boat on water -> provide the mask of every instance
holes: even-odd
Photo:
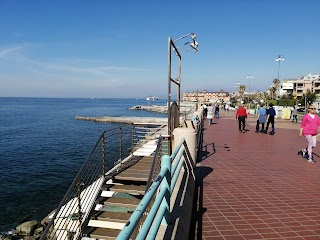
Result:
[[[158,100],[158,97],[154,96],[150,96],[146,98],[147,101],[151,101]]]

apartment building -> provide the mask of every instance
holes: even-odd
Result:
[[[308,89],[312,92],[320,95],[320,74],[313,74],[309,73],[306,75],[299,79],[284,80],[280,85],[279,88],[279,92],[280,96],[281,96],[285,94],[292,94],[296,96],[297,98],[301,97],[306,93]]]
[[[205,103],[210,103],[223,102],[230,102],[230,96],[229,92],[226,92],[222,90],[221,90],[218,92],[199,91],[197,92],[187,92],[183,93],[183,101],[191,101]]]

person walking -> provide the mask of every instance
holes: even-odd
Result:
[[[272,128],[271,132],[269,132],[270,135],[274,135],[275,131],[274,126],[274,121],[276,114],[276,112],[274,108],[273,109],[273,104],[271,103],[270,102],[269,107],[267,110],[267,123],[265,132],[267,135],[268,131],[268,129],[270,122],[272,126]]]
[[[216,105],[215,108],[215,113],[214,117],[217,118],[219,118],[219,105]]]
[[[295,106],[294,107],[292,111],[292,122],[296,121],[297,124],[297,116],[298,112]]]
[[[258,116],[256,128],[256,132],[259,132],[263,133],[265,132],[264,130],[264,126],[266,122],[267,117],[267,113],[265,107],[264,109],[263,104],[261,104],[259,109],[258,112]],[[260,125],[261,123],[261,130],[259,131]]]
[[[212,105],[211,106],[211,102],[207,108],[207,115],[208,125],[211,125],[214,112],[214,109]]]
[[[207,115],[207,107],[205,103],[203,105],[203,113],[204,119]]]
[[[317,141],[316,137],[318,129],[320,125],[320,120],[319,116],[315,113],[315,107],[309,104],[308,109],[308,113],[303,116],[302,121],[300,127],[299,137],[301,138],[303,134],[304,135],[308,144],[306,149],[302,149],[302,156],[306,158],[306,154],[308,154],[308,162],[312,163],[316,163],[316,162],[312,157],[312,148],[316,147],[316,143]]]
[[[243,132],[244,134],[245,130],[245,120],[247,117],[247,112],[243,105],[243,103],[238,109],[236,113],[236,119],[238,119],[238,122],[239,132]]]
[[[227,115],[229,111],[229,105],[227,104],[225,104],[225,109]]]

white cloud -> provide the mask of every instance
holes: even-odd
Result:
[[[0,49],[0,59],[5,59],[11,57],[11,56],[17,54],[15,53],[19,53],[20,50],[26,47],[26,45],[24,44],[22,45],[18,45],[13,47],[9,47],[4,49]]]
[[[49,63],[47,66],[48,69],[53,70],[66,72],[73,73],[83,73],[95,75],[104,75],[113,72],[127,71],[125,72],[132,71],[151,71],[149,70],[136,68],[126,67],[107,66],[99,67],[89,67],[73,66],[64,64],[64,65],[57,64],[53,63]]]

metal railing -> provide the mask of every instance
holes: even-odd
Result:
[[[168,225],[170,218],[170,203],[171,195],[176,184],[180,173],[183,166],[185,166],[189,172],[193,167],[193,163],[185,139],[182,139],[181,143],[175,149],[171,156],[165,155],[161,157],[161,171],[153,182],[138,206],[132,214],[125,226],[116,238],[118,240],[125,240],[130,239],[134,231],[137,231],[137,226],[139,229],[139,233],[135,239],[140,240],[148,238],[149,239],[155,239],[160,226],[161,225]],[[139,225],[140,219],[145,215],[147,216],[141,227]],[[145,210],[150,206],[150,210],[147,214]],[[157,195],[154,201],[151,200]],[[153,201],[152,207],[151,205]]]
[[[121,165],[124,158],[131,156],[134,151],[140,147],[147,141],[147,137],[156,139],[157,132],[163,127],[161,124],[141,124],[137,125],[128,125],[103,132],[84,163],[55,212],[43,233],[40,239],[77,239],[80,237],[82,228],[84,227],[89,219],[89,215],[93,208],[97,197],[101,190],[102,185],[105,183],[107,177],[106,173],[117,164]]]

